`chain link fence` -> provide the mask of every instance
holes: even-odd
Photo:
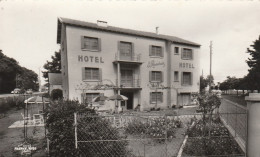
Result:
[[[74,116],[75,146],[79,151],[82,156],[92,156],[96,157],[109,156],[122,156],[145,157],[155,157],[206,156],[244,156],[244,153],[235,140],[237,134],[233,135],[222,121],[219,117],[225,117],[225,114],[206,114],[173,115],[169,116],[154,114],[125,114],[111,115],[105,114],[99,115],[79,114],[75,113]],[[240,116],[233,113],[229,113],[229,116],[235,117]],[[233,124],[242,130],[238,123]],[[245,112],[243,116],[247,116]]]

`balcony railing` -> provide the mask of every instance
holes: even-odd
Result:
[[[137,62],[141,62],[141,54],[136,54],[134,53],[130,56],[125,56],[121,54],[120,56],[120,53],[119,52],[115,54],[115,60],[118,61],[124,61]]]
[[[128,81],[130,80],[122,80],[120,81],[120,85],[119,87],[118,80],[117,78],[116,80],[116,84],[118,87],[119,88],[140,88],[140,79],[135,79]]]

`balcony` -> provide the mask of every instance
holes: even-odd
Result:
[[[125,80],[121,79],[120,84],[120,86],[118,86],[118,79],[116,79],[116,87],[117,85],[116,89],[141,89],[140,83],[140,79]]]
[[[116,53],[115,56],[115,61],[114,59],[113,63],[123,63],[138,64],[142,64],[141,59],[141,54],[136,54],[134,53],[130,55],[123,55],[119,53]]]

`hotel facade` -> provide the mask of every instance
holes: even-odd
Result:
[[[60,44],[61,50],[62,78],[62,83],[63,95],[65,99],[75,99],[81,102],[89,102],[95,97],[101,94],[107,96],[111,96],[118,93],[127,97],[127,101],[121,104],[124,110],[130,110],[140,105],[140,110],[148,110],[154,107],[167,108],[177,105],[187,105],[191,103],[192,93],[199,92],[199,55],[200,45],[177,37],[153,33],[108,26],[106,22],[100,20],[96,23],[92,23],[64,18],[58,18],[57,43]]]

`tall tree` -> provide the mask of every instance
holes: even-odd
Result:
[[[48,73],[61,73],[61,57],[60,50],[59,52],[55,52],[54,55],[55,56],[51,56],[52,60],[51,61],[47,61],[47,63],[45,63],[43,67],[45,67],[43,68],[47,70],[45,71],[43,71],[43,76],[46,80],[47,82],[49,81],[48,78]]]
[[[34,72],[25,68],[20,66],[19,64],[15,59],[8,57],[2,53],[1,49],[0,52],[0,93],[10,93],[13,89],[17,87],[25,89],[29,89],[30,88],[36,90],[37,90],[38,83],[37,78],[38,75]]]
[[[260,59],[260,35],[259,37],[256,41],[255,40],[251,46],[250,44],[251,49],[249,48],[247,48],[247,54],[248,52],[251,56],[252,57],[247,59],[249,60],[246,60],[247,65],[248,63],[249,68],[248,79],[253,82],[251,82],[253,88],[258,90],[259,93],[260,91]]]

